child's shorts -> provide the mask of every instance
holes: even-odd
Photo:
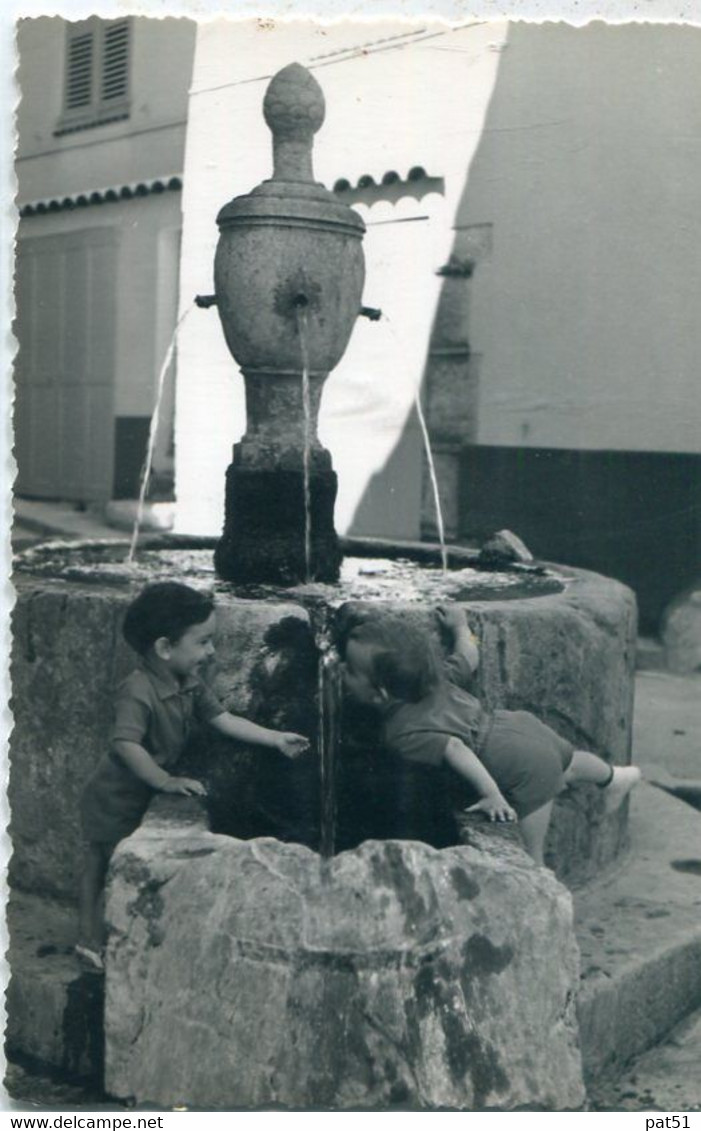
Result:
[[[483,743],[480,758],[519,817],[527,816],[552,800],[564,787],[564,774],[572,759],[574,747],[530,712],[497,710]]]
[[[88,843],[112,846],[131,834],[139,825],[154,794],[152,789],[119,763],[105,754],[101,759],[94,773],[85,786],[80,803],[80,818],[83,837]]]

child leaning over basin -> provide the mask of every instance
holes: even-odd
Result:
[[[406,622],[358,613],[355,625],[352,615],[343,632],[344,683],[347,693],[358,702],[376,708],[382,717],[383,743],[388,750],[406,760],[435,767],[445,765],[463,778],[480,799],[466,811],[482,811],[491,821],[519,821],[525,848],[540,866],[554,797],[566,787],[577,782],[594,783],[605,791],[605,811],[614,811],[640,779],[640,771],[636,766],[614,767],[593,753],[577,749],[529,712],[504,710],[486,711],[466,689],[479,662],[478,645],[460,608],[448,606],[437,610],[438,620],[452,639],[452,650],[442,670],[426,635]]]
[[[102,971],[102,927],[101,901],[109,858],[118,842],[136,830],[155,792],[202,796],[207,791],[200,781],[170,773],[182,752],[193,722],[207,723],[229,738],[272,748],[293,759],[309,747],[308,740],[297,734],[274,731],[228,713],[202,679],[200,673],[214,653],[215,614],[213,598],[179,583],[167,582],[148,585],[127,608],[122,634],[141,659],[141,665],[126,678],[117,691],[110,745],[83,791],[80,812],[85,851],[80,891],[79,938],[75,953],[90,970]]]

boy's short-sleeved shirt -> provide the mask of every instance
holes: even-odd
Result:
[[[455,652],[445,661],[446,679],[439,683],[427,697],[416,703],[403,703],[390,709],[384,720],[384,742],[389,749],[406,760],[436,766],[443,764],[448,739],[457,737],[473,750],[479,753],[491,717],[483,708],[477,699],[466,690],[472,676],[472,671],[465,657]]]
[[[434,767],[444,766],[447,743],[452,736],[460,739],[475,753],[521,818],[533,812],[554,798],[563,787],[563,775],[572,759],[574,746],[529,712],[502,710],[487,712],[465,688],[472,674],[465,657],[455,653],[446,662],[446,678],[428,696],[417,703],[404,703],[392,709],[385,719],[384,734],[386,745],[404,760]]]
[[[208,722],[226,710],[212,690],[196,675],[188,676],[182,683],[166,669],[162,669],[145,661],[142,667],[132,672],[119,687],[115,703],[115,716],[110,738],[111,748],[118,741],[132,742],[143,746],[160,766],[167,767],[178,761],[194,722]]]
[[[81,827],[86,841],[112,847],[137,828],[154,793],[153,789],[130,771],[114,752],[114,743],[120,741],[134,742],[145,748],[157,764],[166,769],[174,766],[183,750],[194,722],[208,722],[226,710],[215,694],[196,676],[189,677],[181,683],[168,671],[146,662],[125,679],[117,691],[114,723],[111,733],[110,749],[103,755],[83,792],[80,808]]]

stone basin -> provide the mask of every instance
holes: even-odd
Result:
[[[341,744],[338,813],[340,854],[323,864],[318,854],[319,768],[315,751],[295,763],[230,743],[198,741],[187,757],[209,786],[209,812],[180,799],[157,798],[142,828],[120,846],[113,862],[106,909],[110,933],[106,1006],[106,1083],[111,1093],[148,1102],[202,1106],[407,1106],[513,1110],[524,1105],[554,1110],[577,1107],[583,1097],[572,1006],[578,984],[569,894],[553,875],[532,865],[513,830],[504,841],[482,823],[459,824],[452,841],[432,841],[409,822],[401,828],[386,819],[382,752],[354,718],[345,716],[347,739]],[[205,547],[160,544],[147,572],[124,568],[125,547],[50,547],[23,556],[15,581],[11,798],[12,883],[27,892],[64,901],[76,898],[79,837],[75,816],[82,785],[104,747],[114,684],[134,665],[119,629],[125,607],[144,582],[162,573],[215,589],[218,609],[217,667],[212,679],[226,706],[269,725],[317,735],[318,633],[331,627],[336,609],[348,600],[371,600],[437,631],[433,609],[447,599],[462,602],[482,645],[478,692],[489,706],[531,709],[566,737],[621,764],[629,761],[636,617],[634,596],[624,586],[589,572],[551,566],[501,577],[475,572],[474,555],[461,558],[445,582],[435,569],[386,568],[385,548],[376,547],[340,586],[236,590],[199,567]],[[626,809],[604,819],[599,790],[580,788],[565,793],[556,804],[547,850],[559,879],[576,886],[614,862],[625,843]]]
[[[126,604],[153,573],[128,572],[119,559],[126,554],[125,543],[105,546],[54,545],[21,555],[16,579],[17,602],[13,615],[13,759],[10,789],[14,854],[10,869],[15,881],[30,890],[45,888],[63,899],[75,893],[76,830],[74,817],[82,784],[103,749],[114,684],[133,667],[133,657],[121,639],[120,624]],[[473,573],[471,583],[478,598],[465,603],[471,625],[482,642],[477,692],[488,705],[532,710],[567,738],[620,764],[629,761],[636,615],[633,594],[622,585],[589,572],[548,566],[544,575],[525,574],[526,586],[542,584],[541,595],[523,596],[524,574]],[[213,680],[224,702],[236,712],[249,713],[268,725],[315,734],[318,721],[316,634],[332,609],[359,597],[413,618],[435,633],[434,606],[447,598],[439,570],[421,570],[419,587],[409,594],[392,580],[382,593],[374,558],[365,560],[370,572],[347,586],[301,586],[288,590],[258,589],[246,597],[199,567],[202,544],[191,551],[160,542],[161,570],[215,590],[218,608],[218,655]],[[580,788],[563,795],[555,810],[549,849],[558,875],[570,884],[583,882],[616,856],[625,841],[625,813],[602,820],[599,791]],[[277,798],[291,790],[306,813],[316,813],[317,763],[313,754],[297,763],[264,763],[247,749],[210,741],[200,767],[221,800],[219,810],[230,808],[225,794],[270,787]],[[278,827],[274,824],[224,829],[239,835],[276,835],[313,844],[313,832],[302,836]],[[456,577],[460,598],[469,593],[464,569],[450,572],[449,587]],[[361,815],[377,782],[373,777],[365,798],[354,795],[349,801]],[[358,753],[358,742],[367,742],[367,730],[350,744],[349,753]],[[271,801],[279,826],[280,806],[273,795]],[[366,828],[364,835],[384,835],[382,829]],[[101,562],[89,562],[94,549]]]
[[[547,870],[535,867],[513,836],[473,822],[466,845],[437,851],[418,841],[369,841],[326,862],[306,848],[272,839],[238,840],[210,833],[199,803],[157,799],[141,829],[117,849],[108,899],[109,940],[106,992],[106,1083],[110,1094],[144,1103],[199,1108],[375,1109],[576,1110],[584,1100],[575,1006],[579,969],[570,895]]]

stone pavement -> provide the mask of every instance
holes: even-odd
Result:
[[[136,500],[118,500],[103,504],[92,504],[82,507],[72,502],[36,500],[16,497],[13,501],[14,517],[12,536],[13,551],[17,552],[41,541],[66,538],[91,541],[97,539],[123,539],[130,536],[137,511]],[[171,527],[174,503],[146,502],[140,528],[145,532],[163,532]]]
[[[629,941],[629,951],[643,955],[653,934],[661,956],[665,951],[665,938],[672,937],[684,922],[690,928],[692,937],[701,935],[701,815],[693,805],[646,783],[641,786],[631,804],[631,856],[621,875],[629,899],[648,903],[648,934]],[[649,782],[658,781],[671,790],[678,783],[701,785],[701,673],[683,677],[658,670],[642,670],[637,673],[633,741],[634,757]],[[639,1055],[617,1076],[592,1080],[588,1088],[593,1109],[604,1111],[701,1111],[701,1012],[698,1008],[676,1026],[657,1046]],[[641,977],[643,998],[665,987],[656,1006],[659,1011],[680,989],[680,978],[695,977],[689,963],[699,966],[698,944],[684,952],[678,945],[667,948],[667,970],[657,962]],[[611,951],[620,947],[623,924],[631,906],[606,909],[602,901],[599,906],[602,949],[604,940]],[[639,840],[643,811],[647,810],[655,823]],[[619,1034],[624,1040],[639,1021],[634,1012],[627,1019],[628,1033]]]
[[[642,1111],[687,1112],[701,1111],[701,1011],[697,1011],[674,1029],[663,1043],[642,1055],[620,1076],[612,1081],[600,1083],[590,1088],[591,1110],[606,1111]]]
[[[24,499],[16,497],[14,501],[14,521],[11,541],[15,550],[20,550],[39,541],[56,538],[74,538],[84,540],[99,538],[115,538],[119,533],[104,520],[102,508],[78,509],[74,503]]]
[[[636,677],[636,705],[633,740],[637,760],[643,769],[646,778],[672,787],[682,782],[701,784],[701,672],[684,677],[663,671],[639,671]]]

